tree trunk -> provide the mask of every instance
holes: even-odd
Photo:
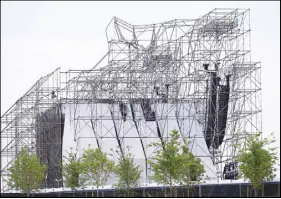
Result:
[[[189,192],[190,188],[188,186],[187,189],[187,196],[189,199],[190,196],[189,194],[190,190]]]
[[[173,197],[173,192],[172,188],[173,190],[172,183],[172,177],[170,172],[169,178],[170,180],[169,179],[170,183],[170,197]]]
[[[97,197],[99,197],[99,191],[97,186]]]
[[[261,192],[262,190],[261,195],[262,193],[261,197],[264,197],[264,184],[262,184],[262,188]]]
[[[255,198],[256,197],[258,197],[258,189],[254,189]]]
[[[173,197],[173,189],[171,185],[170,188],[170,194],[169,192],[170,197]]]

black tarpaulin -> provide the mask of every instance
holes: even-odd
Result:
[[[65,116],[61,111],[61,107],[59,104],[54,107],[49,109],[44,112],[37,115],[36,122],[36,148],[37,154],[40,158],[41,163],[47,164],[48,170],[47,168],[46,177],[41,184],[41,188],[54,188],[62,186],[62,172],[61,168],[62,158],[62,145],[63,135]]]

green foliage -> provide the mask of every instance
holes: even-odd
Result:
[[[170,140],[166,140],[162,142],[157,142],[150,145],[151,146],[157,147],[157,149],[154,156],[152,160],[148,160],[148,162],[151,166],[153,172],[154,172],[153,176],[150,178],[159,184],[168,184],[170,187],[170,195],[172,196],[173,194],[174,186],[180,179],[179,174],[180,176],[180,171],[179,166],[183,164],[183,159],[181,155],[180,154],[181,148],[181,144],[182,144],[179,140],[180,136],[176,130],[173,130],[170,134],[171,138]]]
[[[82,171],[82,165],[80,161],[81,160],[77,158],[77,154],[72,152],[66,152],[68,153],[68,157],[65,157],[66,162],[65,160],[63,167],[63,177],[65,178],[64,182],[66,186],[66,187],[70,187],[73,190],[82,185],[81,180],[79,183],[79,178],[80,174]]]
[[[139,166],[134,164],[134,159],[131,153],[129,152],[123,156],[120,152],[121,151],[116,150],[118,160],[118,164],[115,166],[114,171],[118,179],[118,181],[115,187],[120,189],[125,192],[124,196],[131,197],[135,195],[135,194],[132,190],[132,188],[137,187],[140,177],[142,171]],[[129,151],[129,146],[128,149]]]
[[[12,166],[8,169],[10,172],[9,180],[8,184],[10,188],[14,188],[19,189],[22,193],[26,193],[28,194],[35,190],[40,188],[40,185],[42,181],[45,177],[45,173],[47,169],[47,165],[41,165],[39,157],[37,155],[29,153],[26,147],[24,147],[20,152],[20,153],[16,155],[16,158]]]
[[[187,147],[188,142],[183,142],[179,135],[178,131],[174,130],[170,133],[170,140],[165,140],[162,145],[162,142],[153,143],[149,146],[154,146],[158,148],[155,153],[155,155],[152,159],[152,161],[148,161],[152,168],[154,175],[150,178],[159,184],[168,184],[170,187],[170,196],[173,196],[174,188],[174,184],[181,184],[187,187],[188,195],[191,187],[196,183],[200,183],[200,176],[205,172],[204,167],[201,163],[200,159],[195,157]]]
[[[181,164],[180,168],[179,166],[179,171],[180,175],[179,176],[180,180],[180,184],[183,184],[187,189],[187,195],[189,198],[190,189],[192,188],[194,184],[199,184],[201,180],[201,178],[200,178],[205,171],[200,159],[195,157],[188,148],[184,145],[182,148],[182,152],[180,155],[182,159]]]
[[[89,148],[84,151],[82,158],[82,173],[86,176],[86,180],[90,181],[90,185],[93,185],[97,187],[98,191],[99,187],[104,186],[106,182],[107,182],[110,175],[114,168],[114,162],[108,159],[107,154],[102,152],[99,147],[95,149]]]
[[[271,135],[272,139],[264,138],[266,139],[260,139],[260,135],[249,135],[245,143],[244,142],[245,146],[242,146],[242,143],[237,144],[238,152],[237,159],[239,163],[239,167],[241,175],[244,179],[248,179],[251,183],[253,188],[257,190],[262,188],[262,182],[265,181],[272,180],[275,176],[275,170],[274,166],[277,160],[276,152],[276,148],[270,148],[266,149],[266,147],[274,142],[274,137],[272,133]]]

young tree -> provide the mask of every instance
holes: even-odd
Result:
[[[276,152],[276,148],[270,148],[266,149],[266,147],[274,143],[275,139],[273,134],[271,134],[272,139],[265,138],[260,140],[260,135],[249,135],[246,141],[242,147],[243,142],[236,145],[234,145],[238,147],[237,161],[238,160],[240,172],[241,172],[241,176],[250,181],[255,191],[255,196],[258,197],[258,190],[263,190],[263,181],[273,180],[275,176],[274,172],[277,170],[274,167],[277,160]]]
[[[68,157],[64,157],[66,161],[64,163],[62,169],[63,167],[63,176],[65,179],[65,183],[66,187],[70,187],[73,190],[82,185],[83,185],[83,182],[79,181],[79,177],[81,172],[82,172],[82,166],[80,161],[81,160],[77,158],[77,154],[72,152],[66,152],[68,153]]]
[[[148,162],[151,166],[154,175],[150,178],[159,184],[168,184],[169,186],[170,192],[170,196],[173,197],[174,189],[175,184],[180,181],[180,176],[179,178],[180,170],[179,168],[181,164],[182,166],[182,161],[183,159],[180,154],[181,146],[181,142],[179,141],[180,135],[179,137],[178,131],[174,130],[170,133],[171,138],[172,139],[161,142],[156,142],[151,144],[150,146],[153,146],[158,148],[155,152],[155,154],[152,160],[148,160]]]
[[[187,197],[189,197],[191,189],[194,185],[194,184],[198,184],[200,183],[202,174],[205,172],[204,167],[201,163],[201,161],[200,159],[195,157],[192,153],[187,147],[188,146],[183,145],[182,150],[181,159],[182,157],[182,163],[180,167],[179,166],[179,171],[180,175],[179,175],[181,183],[182,184],[186,187],[187,191]]]
[[[128,152],[124,155],[121,154],[119,150],[116,150],[117,157],[118,159],[118,164],[114,167],[114,172],[118,178],[118,181],[115,187],[125,191],[125,193],[127,197],[134,196],[134,191],[133,193],[132,188],[137,187],[140,177],[142,171],[140,167],[140,166],[135,164],[133,156],[129,151],[129,147],[126,148],[128,148]]]
[[[92,185],[96,186],[97,190],[97,197],[99,194],[99,187],[104,186],[106,182],[107,182],[110,175],[113,171],[114,166],[114,162],[108,159],[107,154],[103,152],[102,152],[100,148],[92,149],[93,148],[89,148],[84,151],[82,158],[82,171],[85,175],[86,179],[89,180]]]
[[[29,153],[26,147],[24,147],[20,152],[20,153],[16,155],[16,158],[12,166],[9,168],[10,174],[8,183],[10,188],[13,188],[20,189],[22,193],[27,193],[27,197],[33,191],[40,188],[40,185],[45,176],[46,168],[47,170],[47,165],[43,164],[40,163],[40,160],[38,156],[34,154]]]

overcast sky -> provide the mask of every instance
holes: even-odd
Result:
[[[232,2],[129,2],[15,2],[1,2],[1,115],[11,106],[41,77],[54,70],[60,66],[62,70],[75,69],[89,69],[99,61],[107,51],[107,43],[105,33],[105,29],[112,17],[116,16],[132,24],[147,24],[176,19],[191,19],[198,18],[215,8],[251,8],[251,32],[252,61],[261,61],[262,71],[263,132],[274,132],[280,138],[280,13],[280,2],[244,2],[240,1]]]

